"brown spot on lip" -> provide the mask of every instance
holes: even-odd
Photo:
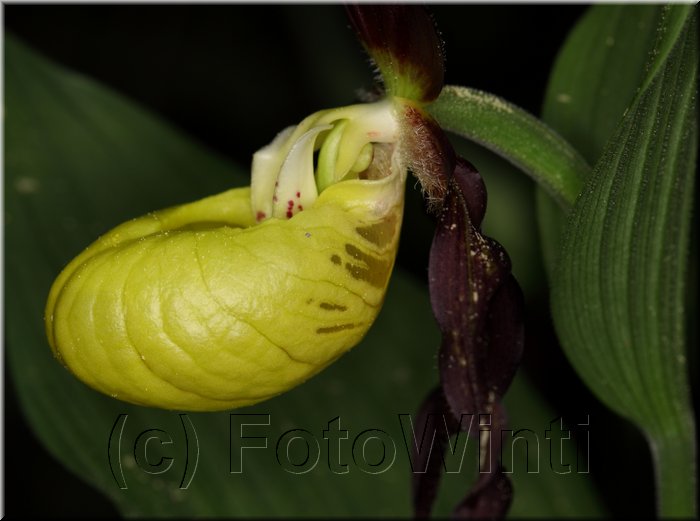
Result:
[[[320,308],[326,310],[332,311],[333,310],[342,311],[346,311],[348,307],[343,305],[330,303],[325,302],[321,302],[319,305]]]
[[[365,239],[381,248],[390,244],[394,238],[396,231],[397,218],[396,214],[392,212],[383,220],[368,226],[356,228],[357,233]]]
[[[353,278],[365,281],[378,288],[383,288],[388,278],[391,268],[391,264],[385,261],[381,260],[366,253],[351,244],[345,244],[346,251],[355,259],[364,263],[366,267],[356,264],[346,263],[345,267],[349,272]]]
[[[347,324],[343,324],[334,326],[317,328],[316,333],[320,334],[331,333],[355,328],[356,324],[349,323]]]
[[[331,261],[332,262],[337,265],[340,265],[342,261],[341,260],[340,256],[339,256],[335,254],[333,255],[332,255],[330,259]]]

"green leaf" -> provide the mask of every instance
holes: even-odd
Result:
[[[591,8],[573,30],[559,54],[549,80],[542,115],[543,119],[573,145],[591,165],[596,163],[605,145],[617,127],[620,119],[629,106],[640,87],[646,86],[665,60],[682,27],[692,10],[692,6],[675,6],[671,9],[652,5],[601,5]],[[662,45],[655,46],[657,31],[665,32]],[[649,58],[653,51],[654,59],[650,63]]]
[[[565,209],[571,207],[591,169],[576,150],[557,134],[538,119],[516,106],[492,94],[464,87],[446,86],[436,101],[429,105],[428,110],[444,129],[481,144],[511,162],[539,183],[541,187]]]
[[[231,473],[231,459],[241,450],[229,442],[239,432],[228,413],[188,414],[199,444],[198,462],[194,471],[193,431],[189,430],[190,460],[185,460],[186,432],[177,413],[133,406],[96,393],[79,382],[53,359],[43,331],[43,308],[51,282],[63,265],[104,231],[125,220],[157,208],[177,204],[248,182],[249,176],[108,89],[47,62],[10,37],[5,37],[6,176],[5,180],[6,290],[13,297],[6,309],[6,339],[8,364],[23,411],[38,438],[66,467],[107,495],[125,516],[169,517],[208,516],[408,516],[410,512],[409,464],[398,414],[412,414],[438,377],[434,359],[439,341],[425,286],[399,271],[394,275],[382,314],[364,342],[312,380],[282,396],[232,414],[270,414],[270,426],[246,427],[246,436],[269,436],[267,450],[244,449],[243,474]],[[601,516],[600,502],[587,474],[559,475],[549,469],[543,431],[559,413],[548,408],[523,378],[506,397],[513,425],[540,433],[540,451],[515,445],[515,462],[539,462],[540,474],[528,474],[523,463],[516,467],[514,516]],[[305,429],[319,442],[320,462],[313,471],[299,476],[284,471],[276,459],[276,444],[281,434],[293,428]],[[368,474],[353,461],[352,442],[365,429],[381,429],[395,442],[395,464],[383,474]],[[162,457],[173,457],[172,469],[161,474],[146,474],[134,457],[134,445],[141,432],[157,428],[169,434],[174,443],[157,448],[151,463]],[[351,438],[342,442],[341,462],[350,465],[348,474],[335,474],[329,469],[327,444],[322,433],[337,416]],[[128,414],[121,440],[113,437],[109,452],[114,459],[119,445],[126,489],[120,489],[108,463],[108,439],[121,414]],[[446,492],[463,495],[466,475],[460,474],[447,481]],[[187,467],[193,480],[187,489],[179,488]],[[576,446],[566,446],[565,458],[576,461]],[[244,122],[236,121],[238,131],[244,131]],[[368,448],[368,459],[379,456]],[[297,463],[304,456],[293,450]]]
[[[691,211],[697,149],[697,117],[695,102],[698,53],[696,25],[687,6],[658,7],[648,19],[641,17],[650,11],[640,10],[638,20],[656,20],[656,39],[640,89],[604,147],[590,179],[572,211],[552,287],[552,309],[559,337],[569,358],[586,383],[604,403],[642,428],[650,441],[656,465],[660,515],[667,516],[695,516],[695,438],[685,353],[685,294]],[[596,132],[586,140],[572,136],[590,156],[599,145],[600,134]],[[577,33],[572,38],[577,46],[594,45]],[[609,123],[600,113],[596,123],[605,131]],[[600,10],[589,17],[607,21]],[[628,13],[623,7],[619,14],[634,16],[637,12]]]
[[[677,5],[670,9],[657,5],[599,5],[591,8],[572,31],[559,53],[549,80],[542,113],[542,120],[576,148],[588,164],[594,165],[639,88],[646,84],[666,58],[686,19],[692,11],[692,5]],[[537,201],[540,231],[545,262],[550,279],[560,246],[561,236],[567,216],[543,189],[537,189]],[[657,31],[663,31],[664,39],[661,45],[654,49]],[[653,61],[648,59],[653,51]]]

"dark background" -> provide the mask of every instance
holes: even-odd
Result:
[[[56,62],[96,79],[160,115],[202,143],[241,165],[248,164],[253,152],[270,141],[277,131],[320,109],[353,102],[357,89],[371,86],[372,74],[339,6],[263,6],[219,5],[197,6],[74,5],[68,6],[4,5],[5,29]],[[586,6],[557,6],[434,6],[430,7],[445,40],[447,60],[446,81],[492,92],[538,115],[549,72],[561,44]],[[558,409],[591,415],[591,469],[613,515],[636,516],[654,512],[652,471],[649,453],[639,433],[601,407],[576,377],[559,349],[549,323],[546,295],[530,295],[525,368]],[[119,516],[114,507],[80,478],[67,473],[40,445],[23,419],[17,404],[10,375],[6,374],[5,432],[5,508],[8,515],[83,517]],[[427,245],[409,241],[403,244],[398,262],[419,277],[424,277]]]

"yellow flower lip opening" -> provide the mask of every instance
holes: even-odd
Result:
[[[342,180],[356,178],[371,166],[375,144],[395,143],[398,139],[399,130],[394,103],[388,99],[376,103],[355,105],[318,112],[308,117],[295,127],[290,127],[281,132],[272,142],[254,155],[252,166],[252,205],[257,220],[262,221],[271,217],[290,218],[312,204],[323,190]],[[317,167],[314,163],[314,154],[318,150]]]
[[[406,171],[396,150],[397,126],[391,101],[318,112],[282,134],[254,156],[252,187],[231,190],[198,201],[155,212],[120,225],[98,239],[66,266],[51,288],[45,314],[47,337],[56,357],[81,380],[100,392],[132,403],[170,409],[206,411],[230,409],[256,403],[286,391],[322,370],[362,339],[380,310],[395,259],[402,217]],[[293,200],[292,216],[286,198]]]

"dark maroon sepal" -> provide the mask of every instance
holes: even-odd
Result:
[[[418,442],[419,446],[412,446],[412,459],[413,463],[412,484],[413,503],[415,517],[421,519],[429,517],[436,497],[443,470],[443,463],[442,456],[449,442],[449,436],[459,431],[459,424],[452,415],[446,402],[441,388],[437,387],[425,398],[417,415],[415,425],[424,427]]]
[[[442,89],[444,76],[442,44],[432,19],[423,6],[394,4],[380,5],[359,4],[345,6],[353,27],[364,47],[379,69],[386,89],[390,95],[402,97],[421,102],[428,102],[436,99]]]
[[[484,375],[490,392],[497,398],[502,397],[511,383],[520,364],[524,346],[524,301],[521,289],[514,276],[510,273],[492,297],[486,325],[486,335],[489,340],[489,351],[484,363]]]
[[[417,415],[415,424],[424,427],[416,446],[413,447],[411,460],[413,464],[412,485],[414,516],[418,519],[429,518],[435,501],[442,476],[443,464],[443,457],[451,436],[457,433],[461,430],[477,437],[479,441],[480,471],[478,479],[466,496],[453,510],[453,517],[459,519],[498,519],[504,517],[512,501],[513,492],[511,483],[499,461],[501,450],[501,432],[507,423],[506,413],[498,401],[494,403],[489,414],[477,416],[479,422],[478,431],[471,433],[471,423],[461,423],[455,418],[447,404],[441,388],[437,386],[425,399]],[[489,436],[485,438],[480,435],[485,430],[491,430]]]
[[[476,485],[465,499],[453,510],[453,517],[459,519],[500,519],[504,518],[512,502],[513,490],[510,480],[504,473],[500,466],[493,474],[482,475]]]
[[[488,419],[491,432],[488,437],[480,440],[480,458],[483,454],[480,463],[480,473],[478,479],[462,502],[458,504],[453,511],[453,517],[459,519],[501,519],[505,516],[512,502],[513,492],[512,485],[499,461],[501,450],[501,431],[508,424],[504,409],[499,402],[494,402],[491,409],[491,413],[483,417]],[[484,429],[483,425],[480,430]]]
[[[455,415],[466,413],[490,413],[489,406],[501,397],[512,379],[522,353],[522,301],[517,284],[510,274],[511,265],[506,252],[496,241],[482,235],[479,229],[486,202],[486,192],[477,172],[472,165],[460,158],[457,163],[439,219],[431,250],[429,271],[430,293],[433,311],[443,335],[439,358],[441,378],[446,398]]]
[[[430,254],[429,276],[430,296],[434,314],[442,334],[438,363],[444,404],[433,394],[432,403],[423,406],[430,408],[447,407],[454,421],[465,413],[489,420],[480,428],[492,431],[486,442],[480,439],[480,449],[485,456],[481,463],[479,478],[467,496],[454,511],[454,516],[462,518],[499,518],[505,515],[512,499],[512,487],[498,460],[500,453],[500,432],[507,422],[500,401],[511,382],[521,358],[523,346],[523,301],[520,289],[512,274],[510,261],[504,249],[495,241],[483,235],[480,229],[486,206],[486,190],[478,171],[467,161],[457,158],[453,176],[449,178]],[[414,479],[414,504],[424,516],[430,510],[439,478],[439,465],[431,461],[428,467],[433,473]]]

